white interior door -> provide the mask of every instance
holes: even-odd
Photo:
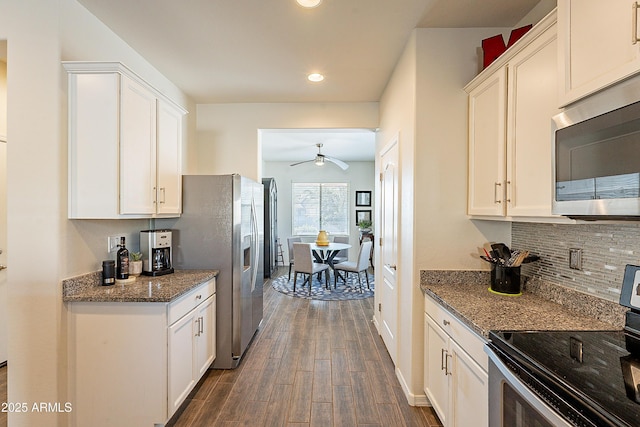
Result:
[[[7,293],[6,266],[7,218],[6,217],[6,138],[0,134],[0,252],[0,345],[0,363],[7,361],[7,337],[8,331],[7,322]]]
[[[397,251],[398,209],[398,141],[397,137],[381,152],[381,230],[382,242],[380,247],[382,276],[381,284],[377,290],[379,294],[381,329],[380,333],[392,359],[396,364],[397,346],[397,325],[398,303],[397,278]]]
[[[7,149],[6,145],[7,125],[7,65],[3,58],[6,58],[6,42],[0,42],[0,252],[0,359],[0,363],[7,362],[7,356],[8,323],[7,314],[7,287],[6,272],[5,268],[6,262],[7,229],[6,176],[6,167],[7,163],[6,158]]]

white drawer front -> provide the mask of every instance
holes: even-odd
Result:
[[[486,354],[483,350],[484,345],[487,341],[472,330],[434,300],[430,297],[425,295],[425,312],[461,347],[481,366],[483,370],[488,371],[488,358]]]
[[[171,325],[200,304],[216,292],[216,282],[214,278],[198,286],[170,304],[168,310],[168,323]]]

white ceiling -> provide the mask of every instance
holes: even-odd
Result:
[[[540,0],[388,0],[325,0],[315,9],[304,9],[293,0],[78,0],[87,8],[186,93],[197,103],[280,102],[374,102],[378,101],[412,30],[417,27],[512,27]],[[303,160],[301,152],[308,150],[311,157],[316,151],[315,142],[325,142],[324,154],[346,160],[363,158],[364,147],[369,145],[368,160],[373,160],[373,143],[367,142],[372,132],[333,132],[327,135],[312,135],[308,132],[273,132],[264,134],[263,153],[265,160]],[[308,83],[306,74],[319,71],[327,77],[323,83]]]

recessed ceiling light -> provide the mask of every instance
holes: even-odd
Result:
[[[314,82],[320,82],[324,80],[324,76],[322,74],[318,73],[312,73],[307,76],[307,77],[309,81]]]
[[[323,1],[321,0],[296,0],[298,4],[302,6],[303,7],[310,8],[314,8],[318,6]]]

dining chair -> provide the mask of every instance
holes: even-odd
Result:
[[[329,289],[329,272],[330,266],[327,264],[321,264],[313,262],[311,250],[311,245],[307,243],[297,243],[293,243],[293,250],[295,262],[293,267],[294,273],[294,279],[293,290],[295,293],[297,278],[298,274],[303,274],[307,276],[303,285],[307,280],[309,283],[309,291],[311,291],[312,278],[314,274],[318,274],[324,271],[325,275],[325,287]]]
[[[348,261],[348,249],[344,249],[339,251],[337,255],[333,258],[333,263],[335,264],[339,264],[337,263]],[[335,236],[333,240],[336,243],[343,243],[348,244],[349,242],[349,236]]]
[[[334,266],[335,273],[334,278],[334,287],[337,286],[337,281],[341,271],[345,273],[343,279],[346,284],[349,273],[357,273],[358,277],[358,282],[362,291],[362,285],[360,275],[360,273],[364,271],[368,289],[370,289],[369,277],[367,271],[369,263],[369,255],[373,243],[370,241],[364,241],[360,247],[357,261],[351,261],[343,262]]]
[[[292,269],[292,267],[294,264],[294,249],[293,244],[297,242],[301,242],[302,241],[301,237],[288,237],[287,240],[288,244],[289,266],[288,280],[290,280],[291,273]]]

